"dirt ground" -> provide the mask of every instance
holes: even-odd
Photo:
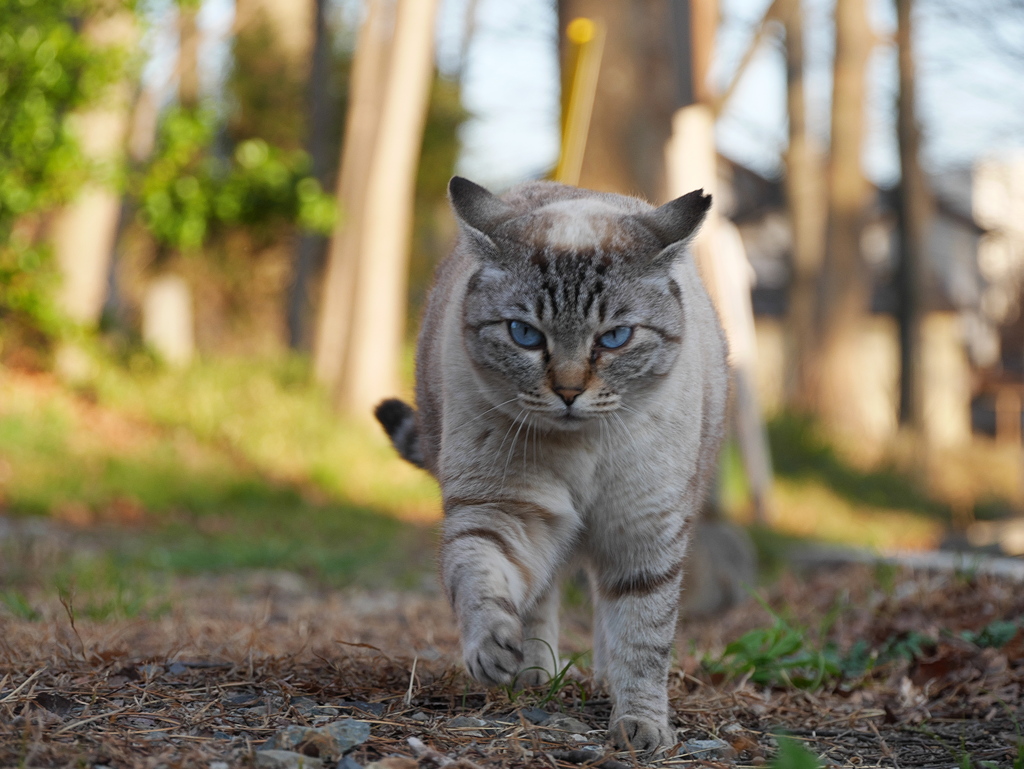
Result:
[[[615,769],[636,762],[628,753],[610,754],[603,746],[610,701],[586,678],[586,668],[556,686],[518,694],[484,689],[467,678],[458,665],[458,643],[450,611],[437,592],[319,591],[291,573],[255,573],[240,577],[191,579],[175,582],[167,612],[155,617],[93,623],[75,615],[73,602],[38,598],[42,616],[29,621],[0,610],[0,766],[169,767],[284,766],[301,751],[307,766],[363,767],[375,761],[391,769],[433,768],[459,761],[462,767],[593,766]],[[680,745],[653,766],[762,766],[775,760],[778,733],[790,734],[829,767],[1016,767],[1023,766],[1024,584],[965,573],[917,573],[856,566],[782,578],[755,599],[717,619],[681,625],[670,689]],[[726,644],[752,629],[774,626],[769,607],[785,616],[788,628],[799,628],[806,649],[835,648],[911,649],[872,669],[830,677],[805,690],[778,680],[762,684],[754,673],[727,675],[702,661],[720,659]],[[318,739],[317,732],[286,727],[321,727],[351,718],[369,725],[369,737],[352,747]],[[586,606],[567,608],[562,653],[589,650]],[[1018,629],[993,640],[984,633],[1015,622]],[[269,745],[294,749],[288,755],[259,750]]]

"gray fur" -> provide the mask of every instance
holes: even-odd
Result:
[[[609,737],[615,745],[647,752],[672,743],[666,689],[690,519],[699,509],[718,457],[727,388],[724,336],[686,245],[704,217],[711,200],[697,191],[657,209],[637,199],[543,182],[520,185],[500,199],[465,180],[453,179],[449,190],[462,230],[454,253],[440,265],[423,320],[417,355],[416,453],[408,449],[413,436],[400,423],[391,432],[404,456],[414,455],[440,481],[445,512],[440,558],[441,578],[458,620],[467,669],[485,683],[534,683],[545,678],[530,667],[552,668],[550,648],[558,648],[558,582],[567,570],[581,563],[590,575],[595,604],[594,671],[607,681],[614,703]],[[523,320],[546,334],[540,349],[523,349],[510,339],[508,321]],[[595,340],[618,325],[634,328],[631,340],[615,350],[602,348]]]

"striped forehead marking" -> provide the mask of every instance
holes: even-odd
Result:
[[[537,268],[541,278],[537,310],[540,315],[546,309],[552,318],[566,313],[584,317],[588,316],[597,299],[603,292],[606,286],[605,275],[611,265],[611,257],[594,249],[582,250],[563,250],[545,249],[534,253],[530,260]]]

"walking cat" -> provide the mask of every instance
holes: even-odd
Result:
[[[667,681],[690,517],[698,511],[717,460],[727,393],[726,351],[722,329],[686,245],[703,220],[712,200],[696,190],[657,209],[637,199],[545,182],[523,183],[501,198],[459,176],[450,180],[449,195],[461,229],[454,252],[439,266],[423,319],[417,351],[416,410],[396,399],[383,402],[375,412],[401,456],[433,473],[441,485],[445,515],[439,559],[444,588],[458,621],[466,668],[475,679],[488,684],[541,682],[558,642],[559,577],[580,564],[588,571],[594,598],[594,669],[606,682],[614,702],[609,737],[615,746],[649,752],[674,742],[668,719]]]

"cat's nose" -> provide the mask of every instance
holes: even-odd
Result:
[[[584,388],[580,387],[554,386],[553,389],[556,394],[560,397],[567,406],[571,406],[575,399],[582,393]]]

